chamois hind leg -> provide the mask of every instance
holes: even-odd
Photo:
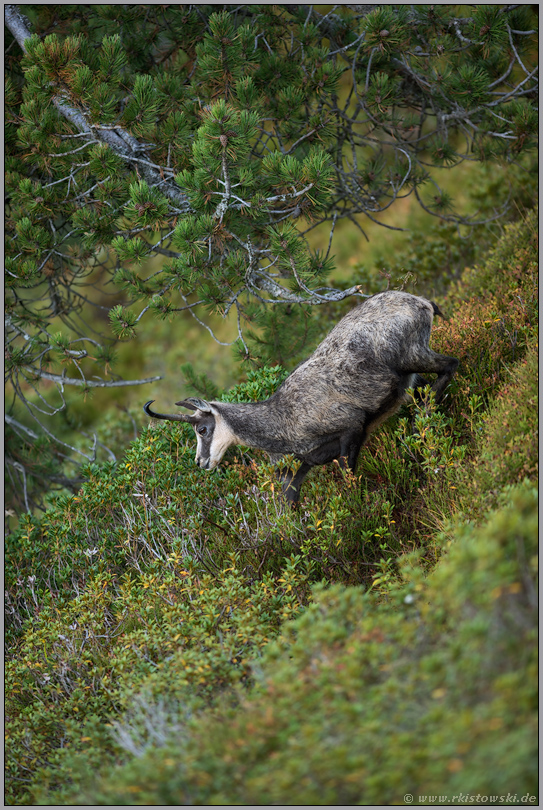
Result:
[[[435,391],[436,397],[436,402],[439,402],[443,396],[445,389],[453,377],[459,364],[459,360],[450,356],[439,355],[440,359],[443,363],[437,378],[431,387]]]
[[[438,376],[432,385],[432,389],[435,393],[436,402],[439,402],[443,395],[446,387],[456,372],[459,362],[456,358],[449,356],[438,354],[429,349],[419,354],[411,361],[416,369],[417,374],[416,387],[421,386],[420,380],[424,380],[420,373],[436,373]]]

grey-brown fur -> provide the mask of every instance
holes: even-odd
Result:
[[[404,401],[406,388],[424,385],[423,373],[434,373],[438,375],[432,386],[438,400],[458,367],[458,359],[434,353],[428,346],[434,314],[441,314],[434,303],[404,292],[387,291],[373,296],[351,311],[339,322],[308,359],[295,369],[272,397],[262,402],[241,404],[211,402],[190,398],[175,404],[196,410],[193,416],[157,414],[150,410],[151,401],[143,407],[149,416],[191,422],[197,433],[198,444],[196,460],[199,466],[209,469],[215,467],[229,445],[240,444],[265,450],[274,458],[291,453],[303,462],[295,475],[288,471],[282,475],[284,493],[289,501],[297,502],[301,485],[311,467],[338,459],[340,464],[354,471],[360,449],[375,428],[398,409]]]

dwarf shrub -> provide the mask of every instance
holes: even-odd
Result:
[[[362,451],[356,476],[335,465],[315,470],[306,482],[298,511],[288,508],[280,496],[273,468],[259,452],[232,448],[212,474],[194,465],[194,433],[187,424],[149,423],[118,463],[87,465],[86,482],[75,495],[53,497],[43,517],[26,514],[6,540],[7,659],[6,666],[7,800],[9,804],[332,804],[397,803],[407,791],[425,796],[470,790],[525,793],[534,783],[534,670],[535,402],[537,314],[537,250],[534,217],[510,227],[485,264],[467,272],[444,306],[452,320],[434,325],[433,348],[461,358],[461,367],[438,408],[427,390],[420,402],[411,402],[374,435]],[[253,372],[224,398],[239,401],[268,398],[287,374],[278,366]],[[110,774],[95,791],[96,773]]]
[[[484,417],[485,429],[481,440],[477,466],[473,471],[473,486],[484,495],[487,503],[495,503],[496,495],[504,485],[527,478],[537,481],[539,452],[538,433],[538,409],[539,369],[537,344],[533,343],[528,349],[524,359],[515,365],[511,370],[508,379]]]
[[[504,493],[505,505],[488,515],[485,525],[478,529],[468,522],[452,524],[440,539],[449,550],[434,571],[426,578],[412,554],[399,560],[403,578],[392,587],[385,601],[354,587],[335,586],[314,588],[312,604],[295,620],[286,624],[254,669],[255,687],[235,710],[226,705],[189,719],[181,713],[160,746],[149,747],[129,764],[106,777],[100,786],[79,796],[80,804],[335,805],[402,804],[408,792],[421,804],[433,804],[431,796],[478,794],[497,797],[537,795],[537,604],[536,600],[537,492],[528,482]],[[122,729],[134,748],[140,733],[129,715]]]
[[[237,567],[234,556],[218,577],[200,573],[174,551],[161,564],[140,558],[122,574],[88,572],[85,583],[71,599],[43,599],[37,618],[24,624],[17,649],[6,666],[8,713],[6,730],[10,744],[6,762],[10,803],[28,803],[46,788],[59,789],[70,775],[71,763],[79,758],[103,763],[114,758],[116,746],[104,731],[136,692],[145,691],[155,699],[177,699],[189,711],[208,704],[236,683],[246,684],[252,679],[248,662],[275,635],[284,620],[295,616],[307,599],[307,579],[296,556],[286,560],[280,579],[265,575],[253,584]]]

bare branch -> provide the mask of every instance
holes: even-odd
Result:
[[[311,304],[315,305],[340,301],[352,296],[361,297],[368,297],[368,295],[364,294],[359,284],[343,291],[337,290],[329,288],[329,292],[322,296],[318,291],[308,291],[309,295],[301,296],[291,292],[275,282],[268,276],[264,275],[261,271],[256,271],[249,280],[250,287],[267,292],[273,297],[270,299],[261,299],[269,303],[282,303]]]
[[[59,375],[41,370],[38,373],[40,378],[46,379],[57,383],[61,386],[68,385],[74,385],[87,388],[99,387],[104,388],[126,387],[129,386],[146,384],[160,380],[163,376],[158,376],[137,380],[121,380],[113,381],[93,380],[74,378],[69,378],[63,375]]]
[[[4,418],[6,423],[10,425],[16,432],[21,431],[25,433],[29,437],[32,439],[37,439],[38,437],[36,433],[22,424],[6,413]]]

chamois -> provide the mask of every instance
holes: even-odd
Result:
[[[341,467],[354,471],[360,450],[370,434],[407,400],[406,389],[423,387],[427,382],[421,375],[427,373],[438,374],[432,386],[438,401],[457,369],[458,359],[438,354],[428,347],[434,313],[443,317],[436,304],[423,298],[399,291],[385,291],[372,296],[353,309],[337,324],[309,358],[296,368],[269,399],[259,402],[238,404],[204,400],[190,397],[175,404],[195,411],[193,415],[155,413],[150,409],[153,399],[143,407],[147,415],[154,418],[188,422],[194,426],[197,439],[196,462],[201,468],[210,470],[216,467],[229,447],[237,444],[266,450],[274,462],[289,453],[302,462],[297,471],[283,470],[281,478],[284,497],[294,505],[299,499],[301,484],[312,467],[338,460]]]

